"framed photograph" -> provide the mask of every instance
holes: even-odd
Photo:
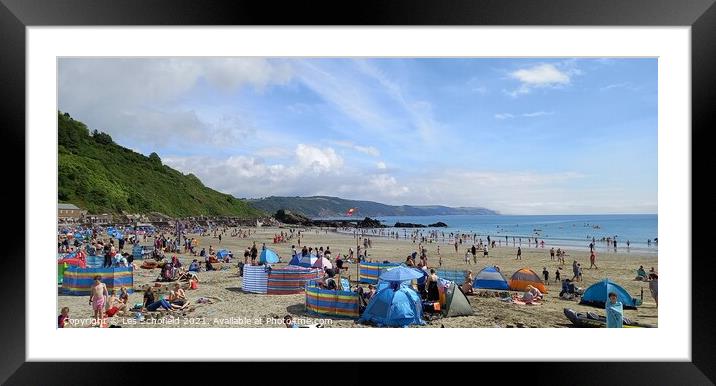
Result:
[[[365,5],[360,11],[333,17],[286,8],[269,18],[269,7],[237,2],[223,8],[198,10],[189,3],[115,4],[78,1],[31,3],[5,1],[1,9],[8,163],[11,168],[25,158],[25,212],[8,218],[8,263],[2,274],[8,292],[2,336],[8,354],[0,369],[8,384],[79,384],[117,369],[112,365],[71,364],[78,372],[50,362],[125,362],[124,374],[152,361],[546,361],[567,382],[575,377],[620,383],[666,383],[711,384],[715,378],[708,276],[714,264],[695,251],[704,228],[692,225],[692,207],[701,203],[694,166],[709,165],[692,146],[701,144],[713,102],[716,12],[711,1],[660,4],[562,2],[559,14],[547,10],[556,3],[518,2],[507,5],[460,3],[449,9],[428,4]],[[106,383],[126,383],[127,377],[109,378]],[[657,301],[660,273],[663,299]]]

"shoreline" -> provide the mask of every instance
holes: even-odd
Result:
[[[519,242],[513,243],[498,243],[498,247],[521,247],[525,250],[544,250],[548,252],[550,247],[575,250],[580,251],[589,251],[589,241],[583,246],[566,243],[559,243],[559,241],[571,241],[570,239],[546,238],[539,238],[539,240],[552,241],[558,242],[554,244],[545,243],[544,248],[540,247],[539,248],[533,247],[534,243]],[[597,253],[616,254],[641,254],[658,255],[658,247],[654,247],[647,249],[640,247],[618,247],[616,252],[611,248],[605,245],[607,243],[598,240],[595,244],[595,250]],[[399,241],[413,241],[410,237],[406,238],[401,235],[397,238],[386,235],[368,233],[364,234],[352,231],[332,230],[334,233],[347,235],[355,238],[355,234],[362,235],[361,237],[378,237],[384,239]],[[441,245],[450,246],[454,245],[454,241],[447,237],[439,237],[437,241],[428,239],[427,244],[431,244],[440,243]],[[427,228],[355,228],[353,229],[382,230],[394,231],[394,229],[429,229]],[[307,227],[305,228],[332,229],[336,229],[332,227]],[[463,245],[467,245],[471,246],[473,244],[463,242],[459,247]],[[438,228],[429,228],[433,230]],[[479,238],[482,235],[477,234]],[[495,237],[499,239],[500,235]]]

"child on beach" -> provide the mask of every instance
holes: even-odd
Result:
[[[467,249],[464,256],[465,262],[467,264],[471,263],[470,262],[469,258],[470,252],[470,251],[471,250]]]
[[[63,307],[59,316],[58,317],[58,328],[65,328],[66,323],[69,318],[69,308],[67,307]]]
[[[549,273],[545,266],[544,268],[543,266],[543,275],[545,283],[545,284],[549,284]]]
[[[559,282],[561,281],[560,272],[559,268],[557,268],[555,272],[555,282]]]
[[[94,282],[91,287],[91,295],[89,300],[89,304],[91,305],[94,312],[94,317],[97,321],[102,320],[105,303],[105,296],[109,296],[106,285],[101,281],[101,276],[98,275],[94,277]]]

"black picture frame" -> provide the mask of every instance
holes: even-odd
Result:
[[[710,163],[703,148],[709,143],[706,137],[711,129],[709,119],[716,104],[716,7],[713,0],[573,0],[477,1],[463,0],[447,2],[411,1],[366,1],[351,3],[318,1],[310,2],[235,1],[222,3],[207,1],[161,0],[148,1],[88,0],[0,0],[0,84],[5,98],[0,106],[4,144],[2,154],[4,164],[19,169],[14,186],[5,190],[5,203],[24,202],[26,207],[33,204],[25,200],[24,169],[17,168],[18,159],[25,159],[25,98],[26,26],[173,25],[422,25],[577,26],[690,26],[692,37],[692,209],[692,240],[708,240],[708,227],[698,227],[698,220],[714,212],[707,188]],[[604,384],[607,373],[613,384],[713,384],[716,380],[716,339],[713,333],[712,273],[716,267],[703,242],[685,246],[685,256],[663,256],[687,261],[691,250],[692,283],[692,362],[566,363],[524,364],[536,382],[555,384]],[[25,276],[28,268],[23,263],[26,243],[6,247],[2,261],[13,261],[0,269],[2,288],[6,293],[0,325],[0,381],[10,384],[125,384],[138,381],[137,372],[159,364],[117,363],[57,363],[25,361]],[[487,363],[482,365],[510,375],[510,364]],[[272,373],[272,383],[282,377],[291,382],[292,370]],[[203,373],[206,369],[194,367],[187,376]],[[232,376],[237,374],[236,364],[225,366]],[[20,205],[14,205],[18,211],[14,218],[25,218]],[[17,232],[21,220],[13,222],[11,229]],[[444,365],[442,372],[448,373],[450,366]]]

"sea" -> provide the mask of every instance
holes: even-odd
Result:
[[[375,218],[390,227],[382,230],[384,235],[397,230],[400,238],[416,230],[426,237],[432,231],[438,231],[438,241],[450,242],[448,234],[476,234],[485,241],[488,235],[494,240],[511,245],[534,246],[534,238],[545,242],[545,248],[556,247],[582,250],[588,249],[593,237],[596,241],[594,246],[598,252],[614,252],[613,245],[607,245],[603,238],[616,238],[618,252],[658,253],[658,214],[610,214],[608,215],[450,215],[428,216],[380,216]],[[448,224],[447,228],[391,228],[396,222],[411,223],[427,225],[442,222]],[[348,217],[330,219],[358,219]]]

